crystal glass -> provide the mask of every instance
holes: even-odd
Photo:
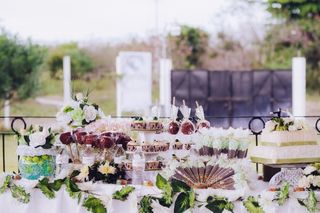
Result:
[[[19,169],[22,177],[31,180],[36,180],[40,178],[42,176],[46,177],[50,177],[54,175],[55,171],[55,158],[54,156],[46,155],[43,155],[39,156],[21,156],[19,160]]]

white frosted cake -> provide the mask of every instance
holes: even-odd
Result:
[[[315,131],[308,129],[302,121],[298,121],[291,118],[275,118],[265,124],[266,126],[262,133],[259,144],[260,145],[253,148],[251,154],[251,161],[264,164],[286,164],[303,163],[320,162],[320,147],[317,143]]]

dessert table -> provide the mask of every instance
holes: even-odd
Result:
[[[30,202],[28,204],[24,204],[12,198],[11,193],[7,191],[0,196],[0,212],[13,213],[32,213],[36,212],[57,213],[69,212],[80,213],[88,212],[78,203],[77,199],[72,199],[63,187],[57,192],[54,199],[49,199],[44,196],[39,189],[27,189],[31,196]],[[106,203],[107,211],[113,213],[121,212],[132,213],[138,212],[138,203],[140,198],[144,195],[152,195],[154,196],[161,195],[161,191],[157,187],[139,186],[135,186],[135,191],[131,193],[126,201],[120,201],[111,198],[114,191],[121,189],[122,186],[113,184],[87,183],[82,183],[78,186],[84,190],[88,190],[100,195],[99,197]],[[242,194],[249,195],[257,195],[263,192],[267,187],[267,183],[258,180],[255,185],[255,189],[249,191],[209,189],[203,190],[196,190],[197,195],[197,199],[201,200],[206,199],[207,196],[212,195],[224,196],[229,197],[230,200],[235,199]],[[270,213],[287,213],[299,213],[308,212],[307,209],[298,204],[296,197],[304,197],[306,196],[304,192],[299,193],[293,193],[293,197],[290,197],[283,206],[279,206],[275,203],[269,200],[265,202],[264,211]],[[247,212],[241,201],[234,201],[234,212],[244,213]],[[172,207],[169,209],[165,207],[154,205],[152,210],[156,213],[174,212]],[[187,212],[203,213],[212,212],[203,206],[199,208],[196,206],[191,210],[187,210]],[[267,197],[272,198],[274,192],[267,192]]]

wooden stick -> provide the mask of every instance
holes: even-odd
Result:
[[[198,101],[195,101],[197,108],[199,107]]]
[[[74,162],[74,157],[72,151],[71,145],[69,143],[67,146],[69,150],[72,162]]]

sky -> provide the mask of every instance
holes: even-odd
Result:
[[[0,25],[10,32],[17,33],[23,38],[30,38],[39,42],[45,43],[75,41],[89,41],[93,40],[112,41],[122,41],[126,39],[134,37],[143,38],[158,32],[162,33],[172,31],[176,31],[178,24],[186,24],[203,28],[210,32],[216,32],[222,29],[241,31],[239,27],[245,25],[248,20],[248,16],[234,17],[229,15],[224,16],[222,12],[232,4],[232,0],[0,0]],[[255,14],[255,19],[250,20],[256,28],[261,28],[268,16],[259,9]],[[243,14],[248,14],[245,10]]]

